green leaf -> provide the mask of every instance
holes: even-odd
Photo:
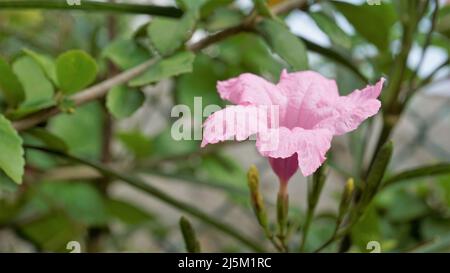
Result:
[[[121,143],[131,152],[138,158],[141,158],[149,156],[151,152],[152,148],[152,144],[151,139],[141,133],[141,132],[137,131],[134,131],[130,132],[122,132],[117,134],[117,136]]]
[[[152,21],[149,25],[147,30],[150,40],[155,48],[161,55],[166,56],[170,55],[176,51],[183,46],[185,41],[191,36],[196,23],[198,17],[198,13],[193,11],[188,11],[181,19],[161,18],[157,18]]]
[[[186,247],[187,252],[192,253],[197,253],[201,252],[200,244],[198,240],[194,230],[191,224],[187,218],[183,217],[181,217],[179,223],[180,227]]]
[[[136,89],[131,89],[125,86],[116,86],[109,91],[107,95],[106,104],[109,111],[115,118],[119,119],[131,116],[134,112],[142,106],[145,100],[145,96],[140,90]]]
[[[438,164],[430,165],[404,171],[387,178],[384,182],[384,186],[388,186],[402,181],[406,181],[414,179],[421,178],[429,176],[435,176],[445,174],[450,174],[450,164],[446,163],[440,163]]]
[[[328,217],[315,217],[312,222],[307,240],[305,243],[305,252],[312,252],[319,248],[323,244],[332,236],[335,228],[335,219]],[[327,247],[324,252],[329,252]],[[305,216],[301,218],[305,220]],[[330,250],[332,247],[330,245]]]
[[[192,71],[193,63],[195,59],[195,55],[191,52],[181,52],[160,61],[154,65],[141,75],[130,82],[129,85],[133,87],[146,85],[154,83],[166,78],[179,75],[184,73],[188,73]]]
[[[18,119],[36,112],[56,105],[56,101],[52,100],[42,100],[42,101],[30,104],[27,103],[20,106],[19,108],[7,113],[7,117],[14,120]]]
[[[27,149],[25,152],[25,159],[26,163],[30,165],[43,171],[52,169],[58,166],[60,159],[48,153],[45,153],[41,151],[31,149]],[[27,129],[22,135],[24,145],[39,146],[47,145],[43,141],[29,134]]]
[[[3,93],[4,98],[8,104],[14,107],[21,103],[25,98],[25,94],[22,86],[17,77],[13,72],[7,61],[0,56],[0,89]]]
[[[422,217],[427,214],[428,210],[426,203],[419,197],[416,194],[409,192],[405,189],[395,189],[391,192],[387,192],[388,197],[380,197],[380,202],[377,198],[377,202],[383,207],[386,213],[385,217],[393,222],[399,223],[400,222],[404,222],[406,223]]]
[[[27,134],[29,134],[42,142],[49,148],[60,151],[68,151],[68,147],[66,143],[59,137],[45,129],[41,128],[32,128],[34,129],[27,130]]]
[[[22,147],[22,140],[16,131],[13,127],[10,121],[6,119],[3,115],[0,115],[0,169],[4,171],[6,175],[12,179],[15,182],[19,184],[22,182],[22,177],[24,173],[25,160],[24,159],[24,151]]]
[[[75,113],[71,114],[61,114],[49,121],[48,129],[57,136],[61,138],[69,147],[69,152],[75,155],[90,158],[99,158],[101,150],[101,145],[102,137],[101,137],[103,117],[102,116],[102,110],[100,106],[97,102],[93,102],[77,108]],[[85,137],[87,132],[89,132],[89,137]]]
[[[24,237],[39,245],[39,247],[46,251],[68,252],[66,248],[67,243],[74,240],[81,241],[83,233],[81,227],[73,224],[73,222],[66,216],[62,214],[50,214],[38,218],[25,225],[19,226],[19,230]]]
[[[208,19],[206,27],[207,31],[214,32],[240,24],[244,17],[244,16],[241,11],[237,10],[233,10],[225,8],[221,8],[217,10],[208,18]]]
[[[308,69],[308,62],[307,51],[305,46],[302,41],[293,34],[290,31],[287,27],[276,21],[265,19],[258,25],[258,29],[272,49],[276,53],[282,58],[295,70],[304,70]]]
[[[56,105],[56,101],[54,99],[54,88],[51,81],[44,71],[43,66],[38,63],[35,58],[27,55],[25,55],[17,59],[13,64],[13,69],[23,87],[25,95],[24,101],[19,105],[18,109],[8,113],[8,118],[17,119],[46,108]]]
[[[117,39],[106,47],[102,53],[104,57],[109,58],[113,63],[119,67],[124,70],[131,68],[140,64],[151,58],[151,54],[144,48],[140,46],[134,41],[130,39]]]
[[[34,59],[35,62],[39,64],[45,73],[48,78],[53,81],[54,84],[58,86],[58,83],[56,73],[56,66],[55,62],[51,57],[37,53],[28,49],[23,49],[23,52],[30,57]]]
[[[334,20],[322,12],[311,12],[307,14],[309,14],[315,22],[320,29],[327,35],[334,44],[338,45],[347,49],[351,48],[352,44],[352,40],[350,36],[340,28]]]
[[[19,188],[17,184],[2,171],[0,169],[0,197],[2,193],[3,192],[12,193],[16,192],[18,188]],[[1,221],[1,216],[2,212],[1,203],[1,197],[0,200],[0,223]]]
[[[192,73],[185,74],[180,76],[175,87],[176,100],[177,104],[187,105],[192,112],[194,108],[194,97],[201,97],[203,106],[213,104],[220,105],[223,103],[216,90],[216,84],[218,80],[222,80],[226,77],[223,64],[215,61],[209,57],[201,53],[194,61]]]
[[[39,64],[35,62],[33,58],[28,56],[23,56],[16,60],[13,64],[13,69],[14,73],[18,76],[20,82],[21,82],[25,92],[25,101],[21,104],[19,109],[23,107],[34,108],[38,105],[47,105],[53,103],[53,96],[54,92],[53,85],[47,77]]]
[[[207,2],[203,4],[200,10],[201,16],[203,18],[204,18],[210,15],[217,10],[222,7],[224,7],[232,3],[233,3],[234,0],[207,0]]]
[[[165,56],[170,54],[180,48],[184,41],[184,36],[179,29],[181,25],[179,21],[180,20],[168,18],[156,18],[150,23],[147,31],[151,41],[153,45],[160,54]]]
[[[253,0],[254,6],[260,15],[265,17],[272,18],[273,16],[273,15],[268,5],[267,0]]]
[[[56,71],[58,79],[59,84],[62,90],[66,94],[72,94],[77,92],[81,90],[89,85],[95,80],[97,73],[97,65],[94,59],[82,50],[71,50],[64,53],[59,56],[56,62]]]
[[[90,184],[82,182],[48,181],[41,181],[39,185],[31,195],[29,201],[24,209],[24,214],[46,214],[56,210],[63,211],[75,222],[88,225],[99,226],[106,224],[108,217],[108,213],[100,193]]]
[[[172,138],[171,133],[171,127],[169,126],[163,131],[159,134],[153,139],[153,149],[152,156],[161,157],[168,157],[185,154],[189,154],[199,150],[200,149],[200,145],[198,141],[191,140],[177,141]]]
[[[219,1],[217,0],[176,0],[177,5],[182,9],[186,11],[197,11],[208,1]]]
[[[353,243],[360,248],[360,251],[367,252],[367,244],[371,241],[376,241],[381,242],[381,230],[379,217],[374,205],[369,206],[364,214],[355,226],[351,229],[351,238]]]
[[[387,2],[384,2],[380,5],[369,5],[366,3],[362,5],[356,5],[344,2],[332,1],[335,6],[353,26],[360,35],[370,42],[377,46],[380,50],[385,51],[389,45],[389,36],[391,28],[396,21],[396,13],[393,5]]]
[[[115,217],[121,221],[127,224],[134,226],[140,225],[151,221],[155,220],[155,216],[144,210],[136,206],[124,201],[115,199],[107,199],[106,202],[106,206],[111,216]]]
[[[245,72],[249,72],[261,75],[271,75],[273,80],[277,80],[283,68],[283,61],[279,58],[275,58],[265,40],[259,35],[251,33],[242,33],[227,39],[219,44],[220,60],[224,61],[226,65],[224,68],[223,66],[223,62],[215,62],[221,64],[222,64],[222,69],[217,63],[216,66],[218,71],[225,71],[220,73],[222,74],[227,73],[226,78],[238,75]]]
[[[229,196],[234,202],[247,206],[248,204],[248,196],[239,195],[234,191],[247,192],[247,179],[245,170],[241,166],[235,159],[221,153],[214,153],[214,154],[202,156],[200,164],[196,169],[199,176],[213,186],[215,185],[219,187],[223,186],[228,188],[227,192]]]

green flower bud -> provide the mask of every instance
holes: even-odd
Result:
[[[259,174],[257,169],[255,166],[251,166],[248,172],[247,176],[248,184],[250,191],[251,203],[255,214],[259,223],[266,233],[269,234],[267,214],[266,209],[264,203],[263,197],[259,189]]]

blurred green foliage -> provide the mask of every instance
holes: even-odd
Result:
[[[276,82],[283,68],[293,71],[311,69],[335,77],[343,93],[364,86],[363,77],[372,82],[384,75],[388,77],[390,91],[410,95],[434,79],[434,75],[413,74],[416,68],[398,60],[405,42],[405,29],[413,29],[414,35],[406,42],[425,49],[431,45],[447,53],[447,68],[450,49],[450,5],[436,8],[436,1],[426,1],[429,5],[424,7],[421,1],[385,1],[379,6],[352,4],[339,1],[310,1],[310,6],[299,11],[310,17],[328,39],[329,46],[318,45],[291,31],[285,24],[284,15],[276,16],[270,12],[271,4],[256,0],[259,7],[250,13],[231,0],[176,1],[184,13],[180,19],[142,16],[143,22],[134,15],[44,10],[4,9],[0,6],[0,229],[11,229],[17,237],[29,243],[34,250],[67,252],[66,244],[74,239],[84,243],[87,251],[128,251],[127,241],[136,233],[143,232],[160,251],[183,251],[182,242],[172,242],[173,233],[178,232],[176,222],[166,219],[164,209],[140,206],[141,201],[118,199],[109,190],[121,182],[88,173],[85,177],[77,178],[79,165],[60,157],[29,149],[24,153],[22,143],[46,148],[115,167],[120,173],[123,168],[132,175],[143,173],[174,180],[195,191],[202,187],[209,188],[225,193],[225,212],[238,207],[248,214],[250,207],[244,167],[220,147],[201,151],[199,141],[176,141],[170,136],[173,120],[162,105],[160,95],[147,91],[161,82],[169,82],[171,104],[183,104],[193,109],[194,97],[202,97],[203,106],[211,104],[225,106],[215,89],[216,82],[247,72],[255,73]],[[368,138],[373,127],[368,124],[348,135],[351,168],[347,170],[337,148],[329,156],[330,167],[345,180],[352,176],[363,190],[361,197],[367,202],[361,217],[344,238],[349,245],[345,251],[368,252],[367,241],[379,241],[383,251],[450,251],[450,244],[444,239],[450,237],[450,179],[447,160],[439,171],[415,172],[390,183],[389,177],[396,177],[394,170],[385,171],[388,160],[371,176],[365,178]],[[75,99],[85,89],[144,63],[152,58],[156,62],[143,73],[127,82],[111,88],[106,97],[78,106]],[[304,250],[314,252],[331,237],[336,228],[336,211],[315,213]],[[226,39],[214,41],[206,48],[190,49],[200,39],[230,28],[234,30],[257,13],[261,16],[254,29],[239,30]],[[56,116],[17,133],[13,126],[22,120],[42,113],[49,109],[61,112]],[[196,235],[202,243],[204,227],[200,225],[194,237],[193,225],[182,219],[183,234],[189,251],[199,251]],[[152,126],[151,116],[139,116],[145,107],[164,112],[164,126]],[[207,246],[213,251],[244,251],[234,245],[214,242]],[[296,222],[304,223],[305,216],[302,209],[293,206],[290,213],[301,220],[289,222],[294,233],[302,228],[294,227]],[[394,116],[397,121],[402,113],[401,98],[393,109],[383,109],[384,118]],[[394,90],[392,75],[399,77],[400,87],[409,86],[408,90]],[[324,249],[331,252],[344,246],[338,239]],[[100,248],[96,246],[95,233],[100,229],[102,236]],[[133,121],[144,119],[151,132]],[[67,179],[57,177],[66,170],[70,171]],[[421,27],[409,27],[422,24],[432,26],[432,30]],[[255,236],[259,242],[264,242],[262,233]],[[396,76],[393,70],[404,70],[403,74]],[[210,206],[199,199],[198,206]],[[343,20],[348,24],[347,29],[339,22]],[[218,218],[227,218],[218,211]]]

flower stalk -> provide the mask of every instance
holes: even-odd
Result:
[[[280,184],[279,191],[277,197],[277,216],[278,232],[277,236],[280,241],[286,250],[287,250],[286,241],[288,222],[289,198],[289,196],[287,192],[287,187],[288,183],[284,181],[280,180]]]

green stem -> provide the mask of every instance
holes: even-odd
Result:
[[[383,105],[383,126],[379,136],[369,166],[369,170],[373,162],[376,155],[387,140],[395,127],[399,118],[400,110],[402,107],[397,100],[402,89],[402,85],[404,81],[407,68],[407,62],[414,39],[415,32],[419,21],[416,9],[418,1],[408,1],[408,19],[403,22],[402,48],[396,57],[389,77],[389,83],[385,91],[383,91],[382,99]]]
[[[431,83],[434,78],[439,71],[444,68],[448,67],[450,63],[450,59],[448,58],[437,67],[427,76],[418,83],[417,84],[410,92],[410,93],[406,98],[402,108],[404,108],[411,99],[416,93],[417,91]]]
[[[120,180],[132,186],[145,192],[175,208],[185,212],[214,227],[244,244],[254,251],[260,252],[264,252],[264,248],[257,243],[242,234],[233,227],[214,218],[187,203],[177,200],[166,193],[147,183],[140,179],[116,172],[97,163],[93,162],[64,153],[64,152],[52,150],[47,148],[29,145],[24,145],[25,148],[37,150],[59,156],[70,160],[74,162],[89,166],[95,169],[104,175],[114,179]]]
[[[123,3],[115,3],[101,2],[86,0],[80,0],[82,5],[69,5],[66,0],[61,0],[57,1],[53,0],[21,0],[17,1],[0,1],[0,10],[11,9],[38,9],[61,10],[80,10],[84,11],[107,12],[132,13],[137,14],[145,14],[172,17],[176,18],[181,17],[183,12],[179,9],[174,7],[165,7],[161,6]]]
[[[397,102],[402,86],[403,80],[404,80],[407,68],[407,60],[414,40],[414,36],[416,28],[418,23],[418,20],[415,9],[418,2],[415,1],[408,2],[409,6],[408,10],[409,14],[409,19],[405,22],[403,22],[403,33],[401,43],[402,47],[393,64],[389,79],[389,84],[384,92],[383,100],[384,104],[384,108],[387,114],[391,113]]]
[[[436,75],[440,70],[449,66],[450,64],[450,58],[447,58],[446,60],[437,67],[424,79],[420,82],[415,90],[416,90],[425,86],[431,82]]]
[[[409,181],[411,180],[429,176],[436,176],[450,173],[450,163],[439,163],[437,164],[429,165],[407,170],[387,178],[382,185],[382,189],[398,183],[404,181]]]
[[[303,252],[306,244],[306,240],[308,236],[309,232],[309,229],[311,225],[314,213],[312,209],[308,209],[308,210],[305,222],[303,228],[302,239],[299,250],[301,252]]]
[[[434,9],[432,13],[431,22],[431,26],[426,36],[424,44],[422,48],[422,53],[418,64],[411,75],[409,81],[409,88],[408,92],[411,92],[413,88],[416,77],[425,59],[425,57],[427,50],[430,45],[432,40],[432,36],[436,27],[437,22],[438,18],[439,6],[439,2],[438,0],[434,0]],[[424,8],[425,12],[426,8]]]
[[[283,181],[280,180],[280,185],[279,192],[277,196],[277,212],[278,232],[277,237],[279,240],[281,244],[284,251],[288,253],[288,248],[286,242],[286,235],[288,215],[289,205],[289,199],[287,191],[287,182]]]
[[[312,181],[308,181],[308,203],[307,214],[305,222],[303,226],[302,233],[302,239],[299,248],[299,252],[303,252],[305,247],[309,231],[313,218],[316,207],[321,193],[326,180],[326,174],[327,164],[323,164],[313,175]]]

